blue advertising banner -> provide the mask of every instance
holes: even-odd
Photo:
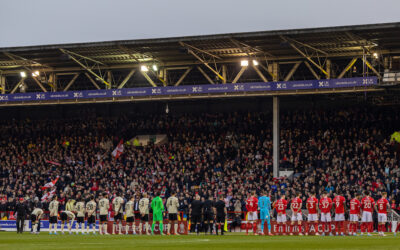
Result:
[[[0,220],[0,230],[12,231],[16,231],[16,220]],[[49,227],[49,221],[47,220],[41,220],[40,225],[41,230],[48,231]],[[31,226],[31,221],[29,220],[25,220],[25,225],[24,230],[30,230]],[[58,221],[57,226],[58,229],[61,229],[61,221]],[[99,228],[99,221],[96,221],[96,230],[100,229]],[[76,221],[74,221],[72,227],[74,230],[76,227]],[[85,227],[86,229],[87,224],[86,220],[85,223]]]
[[[225,93],[246,92],[271,91],[279,91],[296,90],[313,89],[342,88],[372,86],[377,84],[377,77],[361,77],[357,78],[330,79],[316,80],[292,81],[270,82],[254,82],[250,83],[222,84],[194,85],[178,86],[156,87],[129,88],[121,89],[99,90],[68,91],[64,92],[51,92],[29,93],[4,94],[0,95],[0,102],[20,102],[39,101],[75,99],[104,98],[133,97],[156,96],[164,95],[165,96],[176,95]]]

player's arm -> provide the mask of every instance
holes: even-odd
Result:
[[[227,208],[225,206],[224,210],[225,214],[225,219],[226,219],[228,214],[227,213]]]

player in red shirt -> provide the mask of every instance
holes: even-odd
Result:
[[[358,193],[355,198],[353,198],[350,202],[350,222],[349,235],[352,235],[356,236],[357,234],[357,227],[359,219],[360,213],[360,209],[361,205],[360,201],[361,195],[362,194]]]
[[[306,235],[308,235],[310,226],[314,223],[315,235],[319,235],[318,232],[318,199],[315,197],[316,195],[314,191],[309,198],[308,197],[306,205],[308,212],[308,222],[306,225]]]
[[[383,236],[387,236],[383,233],[387,230],[385,230],[385,225],[387,221],[387,213],[389,208],[390,210],[390,205],[388,200],[387,199],[387,194],[386,192],[382,192],[382,198],[377,201],[375,205],[375,209],[378,215],[378,227],[379,235]]]
[[[336,196],[333,201],[334,202],[335,214],[335,226],[336,236],[340,235],[338,234],[340,233],[343,237],[344,235],[344,225],[345,215],[344,217],[345,209],[345,205],[346,199],[338,192]]]
[[[320,199],[319,208],[321,211],[321,221],[323,229],[323,231],[322,235],[324,236],[326,231],[326,225],[328,225],[328,231],[330,236],[332,236],[331,229],[331,215],[332,203],[332,199],[328,197],[328,193],[326,191],[323,193],[323,197],[324,198]]]
[[[372,212],[375,202],[373,198],[369,196],[370,192],[366,191],[364,192],[365,196],[361,201],[362,218],[361,221],[361,235],[362,235],[364,230],[366,233],[368,230],[368,236],[371,236],[370,232],[371,233],[373,229],[373,225]]]
[[[286,233],[286,211],[288,202],[285,199],[285,195],[282,195],[281,198],[273,203],[273,207],[276,209],[277,213],[277,217],[278,229],[281,225],[282,227],[282,235],[285,235]]]
[[[299,235],[303,235],[302,232],[302,226],[301,228],[302,220],[302,213],[301,209],[302,205],[302,201],[300,198],[301,193],[297,193],[297,196],[291,200],[291,205],[290,207],[292,212],[291,223],[291,227],[292,227],[290,235],[294,235],[293,234],[295,230],[295,223],[297,220],[298,234]]]
[[[248,233],[249,226],[250,224],[250,228],[252,223],[253,233],[255,235],[257,235],[257,222],[258,218],[257,214],[258,208],[258,200],[256,196],[256,192],[254,191],[252,191],[251,195],[246,201],[247,219],[246,232],[246,236]]]

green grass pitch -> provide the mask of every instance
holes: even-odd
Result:
[[[0,249],[4,250],[13,249],[109,249],[115,250],[120,249],[191,249],[280,249],[372,249],[376,250],[381,249],[400,249],[400,236],[396,237],[389,233],[387,237],[380,237],[375,235],[371,237],[364,236],[354,237],[347,236],[343,237],[301,236],[248,236],[240,234],[230,234],[223,236],[206,236],[202,235],[198,236],[194,235],[180,236],[157,236],[109,235],[105,236],[95,235],[49,235],[47,231],[37,235],[33,235],[29,233],[19,234],[12,232],[0,232]]]

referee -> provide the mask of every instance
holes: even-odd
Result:
[[[23,233],[24,226],[24,222],[27,214],[28,209],[25,203],[23,198],[20,198],[19,201],[20,202],[16,204],[15,208],[14,213],[17,214],[17,222],[16,220],[17,233]]]

